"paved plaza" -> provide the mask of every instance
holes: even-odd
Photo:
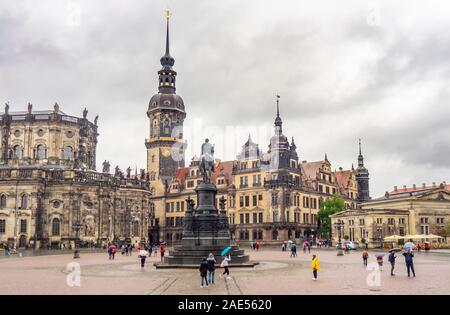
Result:
[[[246,248],[252,259],[261,262],[254,268],[230,268],[231,279],[218,277],[223,268],[216,269],[216,284],[201,289],[198,269],[155,269],[152,262],[159,261],[159,256],[147,259],[146,267],[141,270],[136,253],[130,257],[117,254],[114,261],[109,261],[106,253],[82,253],[80,259],[73,259],[71,254],[25,257],[13,256],[0,258],[0,295],[7,294],[179,294],[187,295],[214,294],[254,294],[258,295],[273,294],[450,294],[450,255],[446,253],[417,253],[415,258],[416,278],[407,278],[403,256],[399,253],[394,278],[389,275],[390,266],[387,262],[387,254],[384,258],[385,262],[380,280],[381,286],[368,286],[366,279],[372,273],[363,267],[360,250],[338,257],[334,250],[313,249],[310,254],[304,254],[301,250],[296,258],[290,258],[290,253],[266,248],[256,252]],[[66,281],[68,277],[67,264],[75,262],[80,263],[80,286],[69,286]],[[318,281],[313,281],[310,266],[311,254],[318,254],[321,266]],[[369,252],[369,263],[375,262],[374,252]]]

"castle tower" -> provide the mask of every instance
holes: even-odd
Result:
[[[159,82],[158,89],[158,93],[152,96],[149,103],[147,114],[149,118],[150,136],[146,141],[147,155],[147,170],[150,174],[150,180],[154,180],[154,186],[158,191],[158,186],[163,187],[175,176],[179,167],[184,167],[183,123],[186,116],[183,99],[176,92],[176,80],[177,72],[172,69],[175,62],[174,58],[170,55],[169,36],[169,21],[171,13],[167,9],[166,14],[167,25],[166,36],[166,45],[165,54],[161,57],[160,62],[163,68],[158,71]]]
[[[359,140],[359,149],[358,162],[358,166],[356,170],[356,177],[358,185],[358,201],[362,202],[370,200],[369,185],[369,173],[367,169],[364,165],[364,160],[363,156],[361,152],[361,140]]]

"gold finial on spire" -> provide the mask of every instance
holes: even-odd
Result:
[[[167,20],[169,20],[172,14],[172,11],[171,13],[170,9],[167,8],[165,11],[165,15]]]

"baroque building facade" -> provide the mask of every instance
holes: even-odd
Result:
[[[50,248],[73,247],[77,241],[86,244],[100,244],[119,239],[137,242],[147,238],[148,223],[152,221],[153,215],[150,211],[149,202],[150,192],[147,177],[133,178],[117,174],[113,175],[109,174],[109,163],[105,161],[103,165],[103,172],[96,172],[96,147],[98,134],[97,117],[92,122],[87,119],[87,110],[83,110],[83,117],[79,117],[68,115],[61,111],[57,103],[52,111],[33,111],[31,103],[26,112],[10,112],[7,103],[0,122],[2,134],[0,168],[0,243],[9,243],[19,247]]]

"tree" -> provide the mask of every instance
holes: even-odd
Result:
[[[318,213],[318,217],[321,223],[321,231],[322,235],[327,235],[331,239],[331,220],[330,215],[331,215],[344,210],[345,208],[345,203],[343,199],[339,195],[335,194],[332,198],[327,200],[323,202]]]
[[[436,225],[431,228],[432,233],[443,237],[450,237],[450,223],[446,223],[448,224],[445,226],[438,226]]]

